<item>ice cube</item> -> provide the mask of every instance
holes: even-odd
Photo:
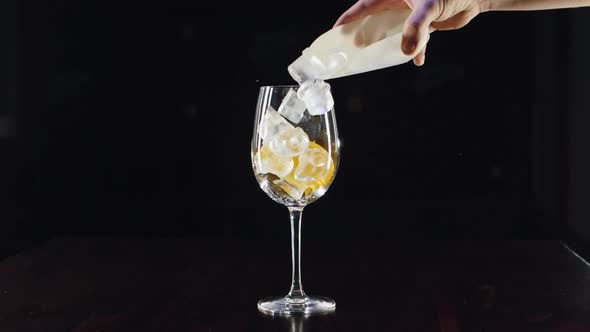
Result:
[[[348,58],[344,52],[334,52],[324,56],[322,61],[326,68],[326,72],[324,77],[318,77],[321,79],[327,79],[332,78],[340,73],[346,66],[348,62]]]
[[[292,63],[288,67],[288,71],[291,76],[297,83],[301,84],[306,81],[312,79],[319,79],[325,71],[323,66],[319,60],[315,57],[310,56],[305,50],[302,55],[299,57]]]
[[[269,142],[269,147],[271,151],[277,155],[287,157],[293,157],[299,155],[307,149],[309,145],[309,140],[308,136],[303,129],[296,127],[297,128],[288,129],[280,133],[272,138]]]
[[[254,160],[256,171],[257,173],[264,174],[270,173],[275,175],[281,178],[285,177],[290,174],[294,166],[293,158],[287,157],[279,156],[273,153],[267,145],[263,145],[255,156],[255,160]]]
[[[318,80],[310,80],[304,82],[300,87],[298,91],[298,96],[304,103],[309,113],[313,115],[321,115],[330,111],[334,106],[334,101],[330,91],[330,85],[324,81]]]
[[[290,89],[287,94],[282,101],[282,102],[278,109],[278,113],[293,123],[298,124],[303,116],[306,109],[305,103],[298,97],[296,91],[292,89]]]
[[[265,142],[272,140],[272,138],[289,129],[295,128],[290,123],[277,112],[275,111],[273,107],[269,107],[264,114],[260,124],[259,134]]]
[[[300,84],[307,80],[320,79],[326,80],[340,76],[348,63],[348,58],[345,52],[336,50],[331,51],[330,53],[322,54],[312,54],[309,49],[305,49],[300,57],[288,66],[288,71],[292,78]]]
[[[300,199],[303,195],[303,191],[300,190],[294,186],[287,182],[281,179],[276,180],[272,182],[279,187],[284,191],[291,197],[296,199]]]
[[[310,148],[298,156],[298,164],[293,175],[297,181],[308,182],[322,179],[329,174],[331,166],[332,160],[328,152],[322,148]]]

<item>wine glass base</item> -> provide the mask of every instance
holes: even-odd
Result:
[[[266,314],[279,315],[314,315],[325,314],[334,311],[336,305],[334,300],[320,296],[306,296],[295,299],[284,296],[282,297],[271,297],[262,299],[258,303],[258,310]]]

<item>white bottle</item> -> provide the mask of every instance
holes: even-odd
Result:
[[[386,10],[334,28],[321,35],[307,48],[303,51],[301,56],[288,67],[289,74],[299,83],[312,79],[318,79],[325,80],[362,73],[401,64],[410,60],[424,48],[428,39],[428,34],[422,41],[411,55],[405,55],[401,49],[402,34],[404,22],[411,12],[409,9],[397,9],[393,10]]]

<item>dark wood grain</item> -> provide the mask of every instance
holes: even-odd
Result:
[[[304,252],[304,282],[309,292],[333,297],[337,302],[337,312],[328,316],[283,318],[263,316],[256,309],[256,301],[264,296],[281,294],[287,290],[289,273],[288,250],[273,250],[234,239],[207,240],[187,239],[58,238],[0,262],[0,331],[78,332],[93,331],[436,331],[445,332],[476,331],[590,331],[590,267],[559,241],[430,242],[426,243],[398,242],[391,245],[345,245],[325,250],[312,244]]]

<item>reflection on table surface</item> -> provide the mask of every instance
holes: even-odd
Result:
[[[315,244],[313,238],[305,244],[303,273],[309,282],[305,286],[312,296],[316,290],[334,299],[337,304],[336,313],[318,317],[270,317],[257,312],[256,303],[261,297],[286,292],[284,283],[289,281],[288,248],[271,246],[235,239],[146,239],[95,237],[73,237],[55,239],[0,261],[0,330],[5,331],[258,331],[516,331],[590,331],[590,266],[558,241],[398,241],[388,243],[366,243],[361,246],[335,241],[329,251]]]

